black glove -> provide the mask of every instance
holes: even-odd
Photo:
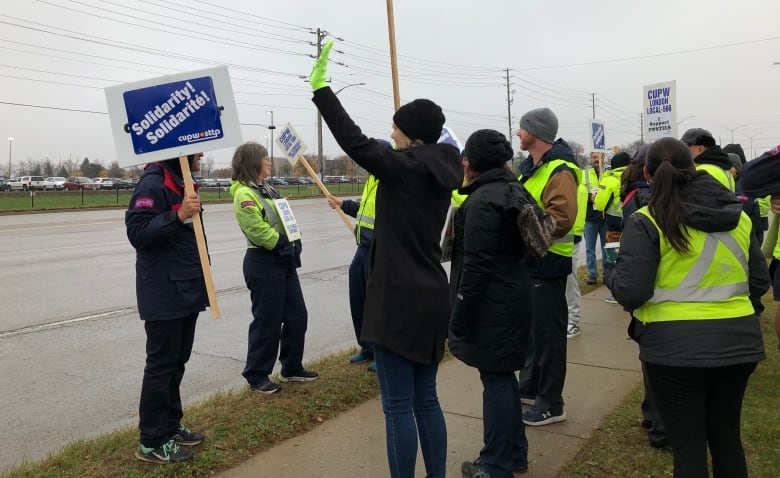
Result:
[[[279,251],[284,249],[288,247],[290,243],[287,237],[287,236],[280,234],[279,237],[277,244],[275,245],[273,250],[275,251]]]

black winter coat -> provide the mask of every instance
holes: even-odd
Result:
[[[438,363],[443,356],[449,321],[448,280],[440,261],[441,257],[440,239],[450,202],[451,192],[462,184],[463,172],[459,151],[450,144],[432,144],[396,151],[363,134],[348,115],[330,88],[315,90],[313,99],[338,143],[345,153],[379,180],[376,201],[376,214],[374,236],[370,252],[371,270],[368,278],[361,338],[365,342],[380,345],[411,361],[423,364]]]
[[[140,319],[149,321],[179,319],[204,310],[208,301],[198,250],[192,223],[184,224],[178,219],[177,212],[181,206],[184,190],[183,179],[164,162],[149,164],[134,190],[125,217],[127,237],[136,251],[136,293]]]
[[[525,249],[517,224],[517,211],[508,207],[512,186],[521,187],[514,175],[502,169],[494,169],[484,173],[462,188],[460,192],[469,195],[455,215],[455,234],[451,274],[451,294],[452,312],[449,337],[449,347],[452,354],[467,364],[482,370],[494,372],[511,372],[523,368],[531,332],[531,287],[525,259]]]

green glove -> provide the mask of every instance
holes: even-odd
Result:
[[[318,59],[314,63],[309,80],[313,91],[318,90],[327,86],[327,66],[329,53],[333,45],[333,40],[329,40],[322,49]]]

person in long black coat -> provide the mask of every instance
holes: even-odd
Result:
[[[494,130],[478,130],[466,142],[463,161],[468,183],[458,191],[469,196],[455,214],[455,234],[451,274],[451,296],[452,308],[449,337],[449,344],[452,354],[467,364],[478,369],[483,386],[484,445],[476,462],[463,462],[462,471],[464,477],[480,476],[481,471],[493,478],[512,478],[513,470],[524,471],[527,467],[528,444],[523,424],[518,381],[513,371],[523,368],[531,333],[531,287],[525,260],[526,251],[517,223],[517,209],[512,207],[512,197],[521,193],[523,186],[519,184],[515,175],[505,168],[505,162],[513,157],[511,145],[502,134]]]
[[[327,58],[332,43],[327,43],[309,79],[314,91],[313,100],[339,145],[348,156],[378,179],[374,236],[370,251],[371,270],[368,278],[361,339],[373,345],[386,423],[388,458],[391,478],[413,478],[417,452],[418,432],[428,477],[444,477],[446,470],[446,427],[436,392],[436,374],[443,355],[449,320],[448,281],[441,263],[440,237],[450,202],[451,191],[461,186],[463,177],[459,151],[450,144],[437,144],[445,119],[440,107],[429,100],[417,99],[399,108],[393,118],[392,138],[396,149],[392,150],[374,139],[366,137],[351,119],[325,81]]]

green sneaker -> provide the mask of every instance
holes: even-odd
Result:
[[[143,461],[160,464],[186,461],[192,458],[193,452],[189,450],[182,448],[172,439],[159,447],[155,448],[144,447],[141,443],[135,453],[136,458]]]
[[[192,446],[199,445],[203,441],[205,437],[203,434],[189,430],[188,428],[181,424],[180,423],[179,429],[171,438],[179,445]]]

